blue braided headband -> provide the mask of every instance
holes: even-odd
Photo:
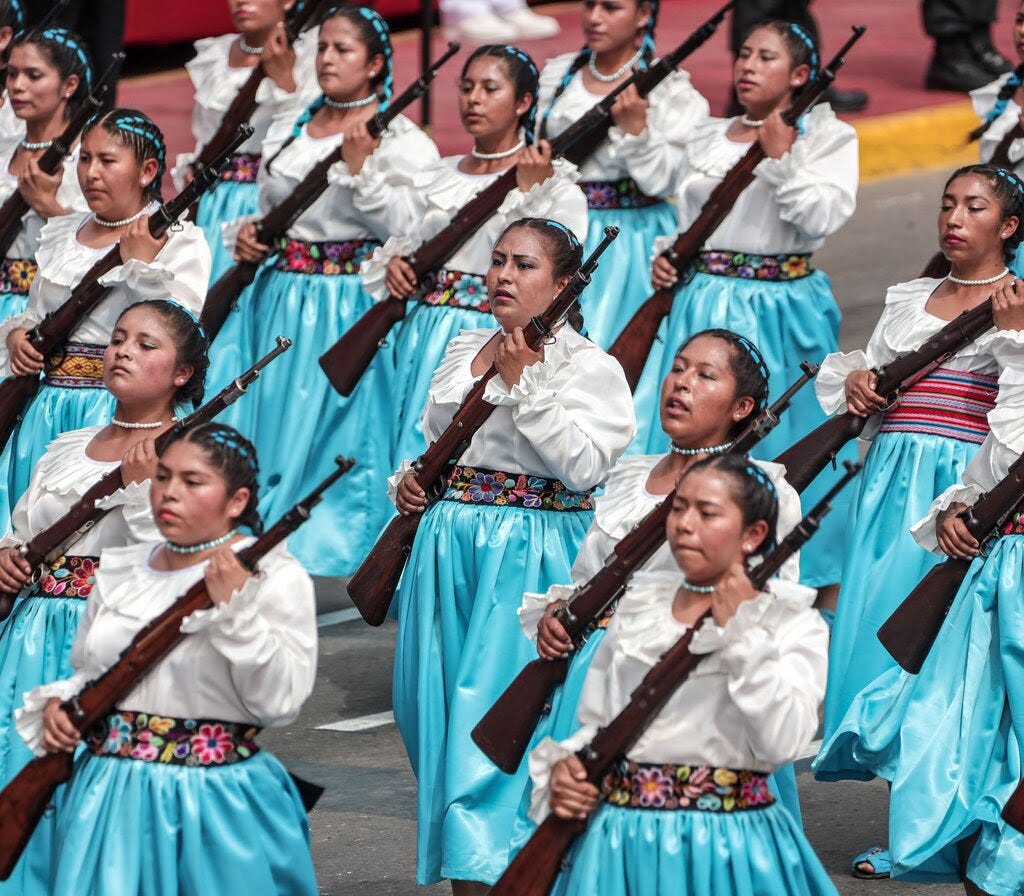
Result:
[[[360,15],[371,23],[381,40],[385,61],[382,82],[382,96],[380,106],[381,110],[385,109],[389,103],[392,93],[392,61],[393,49],[391,43],[389,30],[385,21],[374,9],[363,6],[358,8]]]
[[[75,53],[83,69],[83,74],[86,84],[87,90],[91,91],[92,85],[92,77],[91,68],[88,57],[84,50],[65,28],[48,28],[42,32],[41,38],[66,47]]]
[[[805,44],[810,52],[810,70],[809,79],[813,79],[818,74],[819,60],[818,53],[814,43],[802,27],[795,23],[790,23],[790,30],[795,35]]]
[[[532,90],[533,98],[531,106],[522,116],[522,121],[525,141],[530,144],[534,143],[536,118],[539,93],[539,87]],[[533,80],[539,84],[539,71],[531,57],[516,46],[507,44],[501,46],[501,50],[508,56],[516,58],[527,66]]]
[[[547,226],[556,229],[565,235],[573,249],[581,247],[581,243],[572,231],[561,223],[550,219],[539,219]]]
[[[238,431],[218,423],[218,428],[209,434],[211,440],[223,446],[234,450],[246,460],[254,472],[258,469],[254,448]]]
[[[166,153],[164,143],[152,129],[156,126],[151,121],[138,116],[122,116],[113,120],[115,125],[120,130],[141,136],[155,148],[155,156],[158,162],[158,171],[154,181],[155,186],[159,184],[166,169],[165,160]]]
[[[165,299],[164,301],[169,305],[173,306],[189,317],[196,327],[200,335],[204,340],[208,339],[206,331],[199,318],[190,310],[173,299]]]
[[[1001,178],[1007,181],[1017,190],[1018,194],[1024,194],[1024,183],[1019,176],[1013,172],[1003,168],[996,168],[996,175]]]
[[[764,486],[777,500],[778,494],[774,484],[765,470],[759,466],[752,462],[748,462],[745,469],[746,474]]]
[[[760,374],[766,383],[770,382],[770,372],[763,355],[756,345],[746,337],[736,334],[736,344],[746,351],[757,367]],[[767,404],[767,395],[761,401],[757,410],[761,410]]]
[[[23,31],[25,27],[25,18],[23,9],[19,0],[10,0],[9,7],[10,11],[14,18],[13,27],[15,33]]]

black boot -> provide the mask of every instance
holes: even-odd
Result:
[[[868,94],[862,90],[839,90],[831,86],[824,91],[823,100],[829,104],[836,113],[850,113],[862,111],[868,105]]]
[[[993,80],[993,74],[975,58],[968,41],[968,35],[959,35],[951,37],[937,38],[933,59],[926,75],[926,88],[930,90],[943,90],[966,92],[984,86]]]
[[[976,61],[993,76],[997,76],[1006,73],[1014,67],[1012,63],[996,50],[991,40],[989,26],[982,26],[973,30],[968,39],[968,43]]]

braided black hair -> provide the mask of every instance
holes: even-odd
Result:
[[[508,75],[514,86],[514,94],[517,101],[527,94],[531,95],[532,101],[529,107],[520,117],[519,121],[526,143],[533,144],[534,137],[539,89],[539,72],[532,58],[518,47],[505,44],[487,44],[479,47],[469,56],[464,65],[460,77],[464,79],[471,64],[477,59],[483,57],[494,57],[504,62]]]
[[[161,201],[161,192],[160,185],[166,169],[166,149],[164,137],[159,127],[143,112],[128,108],[116,108],[92,119],[86,126],[82,135],[83,142],[92,130],[98,127],[114,138],[122,145],[130,149],[140,166],[146,159],[153,158],[158,162],[157,174],[145,190],[146,197],[155,201]]]
[[[56,69],[61,80],[64,81],[73,75],[78,77],[78,85],[66,105],[64,113],[65,119],[70,119],[81,107],[88,97],[92,87],[92,68],[84,40],[76,33],[63,28],[34,28],[26,32],[18,33],[11,42],[8,52],[19,46],[31,45],[36,47],[47,62]]]
[[[0,28],[5,27],[10,27],[13,31],[16,34],[24,29],[26,24],[23,6],[20,0],[0,0]]]
[[[1011,72],[998,93],[995,103],[986,115],[982,123],[969,134],[967,141],[972,142],[977,140],[987,132],[992,124],[1004,113],[1011,99],[1024,82],[1024,63]]]
[[[988,164],[974,164],[959,168],[948,178],[944,190],[955,180],[963,176],[975,175],[985,179],[1000,205],[1003,218],[1017,217],[1019,222],[1015,231],[1003,242],[1004,257],[1008,265],[1015,259],[1017,248],[1024,237],[1024,181],[1012,171]]]

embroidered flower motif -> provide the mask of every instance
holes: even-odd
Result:
[[[163,739],[154,735],[148,731],[143,731],[137,736],[135,744],[130,753],[131,757],[145,761],[150,762],[156,761],[160,753],[159,749],[163,744]]]
[[[123,746],[127,748],[132,739],[132,726],[120,716],[110,716],[108,720],[108,728],[104,744],[104,751],[110,753],[120,753]]]
[[[222,763],[234,744],[231,735],[219,724],[201,725],[198,733],[191,738],[191,746],[193,755],[204,765],[215,763]]]
[[[755,274],[754,268],[748,265],[741,265],[736,268],[736,277],[743,279],[753,279]]]
[[[696,804],[698,809],[713,811],[721,808],[722,802],[720,798],[713,794],[704,794],[698,798]]]
[[[10,287],[8,291],[18,293],[26,293],[31,285],[37,272],[36,264],[22,260],[11,262],[8,272],[8,283],[3,284]]]
[[[148,728],[154,733],[160,735],[165,735],[172,729],[175,723],[173,719],[154,716],[150,716],[148,723]]]
[[[781,270],[789,277],[794,279],[806,276],[808,269],[808,263],[806,257],[796,256],[791,256],[781,263]]]
[[[633,791],[641,807],[663,807],[673,792],[673,781],[656,769],[650,768],[638,771],[633,777]]]
[[[730,769],[724,768],[715,768],[712,778],[717,785],[727,787],[733,785],[738,781],[738,777],[735,772]]]
[[[468,493],[472,502],[493,503],[503,486],[494,476],[484,473],[477,473],[470,482]]]
[[[615,187],[612,183],[604,182],[587,182],[582,185],[587,199],[588,206],[593,209],[612,209],[618,205],[618,195]]]
[[[312,258],[305,244],[297,241],[290,241],[286,250],[289,268],[293,270],[304,270],[312,264]]]
[[[708,252],[705,256],[705,264],[708,273],[717,274],[722,274],[729,270],[731,263],[731,256],[720,252]]]
[[[744,782],[741,788],[741,796],[748,804],[757,805],[768,802],[770,798],[770,792],[768,788],[766,779],[763,777],[754,777]]]
[[[83,598],[88,597],[91,593],[95,584],[95,573],[98,565],[90,558],[73,558],[72,563],[71,579],[67,586],[66,594],[70,597],[78,597]]]

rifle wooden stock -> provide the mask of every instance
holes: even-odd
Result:
[[[620,93],[633,85],[644,98],[680,65],[682,61],[712,36],[736,0],[731,0],[670,53],[654,61],[647,70],[635,73],[587,111],[582,117],[551,141],[552,158],[563,157],[578,165],[597,149],[604,140],[611,125],[611,109]],[[461,208],[443,230],[419,246],[407,260],[413,269],[417,282],[421,284],[463,246],[496,211],[517,183],[516,167],[512,166]],[[378,305],[392,304],[387,313],[379,313],[373,325],[357,331],[361,321],[351,328],[320,359],[321,366],[334,388],[345,397],[351,394],[391,327],[406,315],[406,299],[390,296]],[[368,346],[357,339],[370,339]]]
[[[253,281],[261,265],[256,262],[238,262],[228,268],[208,290],[201,313],[200,320],[211,342],[217,337],[238,297]]]
[[[1024,782],[1020,782],[1004,807],[1001,814],[1003,819],[1010,825],[1018,831],[1024,834]]]
[[[117,703],[173,648],[186,636],[181,630],[182,621],[194,612],[212,606],[204,579],[198,579],[186,593],[138,631],[113,666],[97,678],[85,684],[79,694],[61,704],[81,734],[85,733],[116,707]],[[70,777],[72,755],[60,753],[33,758],[0,793],[0,880],[9,877],[57,785]],[[338,457],[336,469],[305,498],[284,514],[279,521],[252,544],[238,552],[238,559],[247,569],[254,570],[259,559],[279,544],[309,518],[312,508],[321,501],[323,492],[352,467],[353,461]],[[18,824],[11,824],[11,818],[18,818]]]
[[[393,518],[349,582],[347,588],[349,595],[367,623],[377,627],[384,622],[413,545],[422,514],[411,514]]]
[[[637,310],[624,329],[609,348],[609,354],[618,360],[622,367],[631,392],[635,392],[651,349],[657,337],[661,323],[670,313],[674,298],[674,289],[658,289]]]
[[[575,840],[586,828],[587,822],[583,821],[563,819],[551,814],[540,825],[490,891],[493,896],[546,896],[554,886],[564,857]]]

